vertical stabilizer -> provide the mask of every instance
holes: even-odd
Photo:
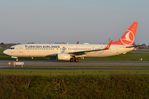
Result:
[[[138,22],[133,22],[133,23],[128,29],[122,36],[119,40],[112,43],[112,44],[121,45],[127,45],[125,46],[133,45],[135,40],[137,28],[138,26]]]

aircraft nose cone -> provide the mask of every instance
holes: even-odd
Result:
[[[4,50],[3,53],[7,55],[8,55],[8,50]]]

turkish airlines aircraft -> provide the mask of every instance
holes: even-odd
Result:
[[[26,57],[45,57],[56,56],[58,60],[69,61],[73,62],[77,62],[80,58],[89,57],[105,57],[117,55],[124,54],[131,51],[135,49],[134,42],[136,34],[137,26],[138,26],[138,22],[133,22],[133,23],[128,29],[122,36],[119,40],[115,41],[113,41],[111,40],[108,45],[102,44],[22,44],[13,46],[9,49],[5,50],[3,53],[12,57],[13,58]]]

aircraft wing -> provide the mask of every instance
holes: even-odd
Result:
[[[71,52],[68,54],[78,55],[82,55],[86,53],[91,52],[99,51],[108,50],[110,47],[112,43],[112,40],[110,40],[106,47],[102,49],[89,50],[81,51],[75,52]]]

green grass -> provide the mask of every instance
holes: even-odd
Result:
[[[3,99],[29,99],[81,99],[97,99],[95,98],[102,99],[148,99],[149,97],[149,75],[147,74],[137,74],[136,71],[133,73],[129,73],[125,71],[117,73],[114,73],[118,71],[93,71],[79,71],[79,74],[75,72],[69,71],[46,71],[42,72],[43,73],[51,72],[51,73],[55,75],[49,75],[45,76],[36,74],[35,76],[34,74],[26,75],[28,73],[34,72],[39,73],[41,74],[41,71],[29,71],[23,70],[19,71],[13,70],[14,73],[18,75],[10,74],[9,75],[10,71],[3,70],[7,73],[5,74],[1,73],[0,76],[0,98]],[[24,71],[25,75],[19,75],[18,73],[18,72],[22,74]]]
[[[118,74],[149,74],[149,70],[27,70],[23,69],[25,70],[17,69],[0,69],[0,74],[7,75],[27,75],[36,76],[34,75],[39,76],[52,76],[65,75],[69,75],[73,76],[78,75],[103,75]]]
[[[14,68],[10,69],[0,69],[0,99],[29,99],[82,99],[97,99],[95,98],[102,99],[148,99],[149,97],[149,70],[95,70],[43,70],[30,70],[26,68],[37,68],[34,66],[27,66],[29,67],[24,67],[24,70],[20,69],[21,67]],[[106,66],[106,68],[130,68],[134,67],[137,68],[138,66]],[[60,68],[60,66],[55,66],[57,67],[50,67],[53,68]],[[100,68],[105,67],[103,66],[94,66]],[[61,67],[68,68],[68,66],[67,66],[63,66]],[[39,66],[40,69],[43,66]],[[80,66],[78,67],[83,67],[84,69],[84,66]],[[48,69],[49,67],[44,66]],[[139,66],[139,68],[141,67],[143,66]],[[142,67],[145,68],[147,67]]]
[[[0,55],[2,55],[4,50],[2,49],[0,49]]]

